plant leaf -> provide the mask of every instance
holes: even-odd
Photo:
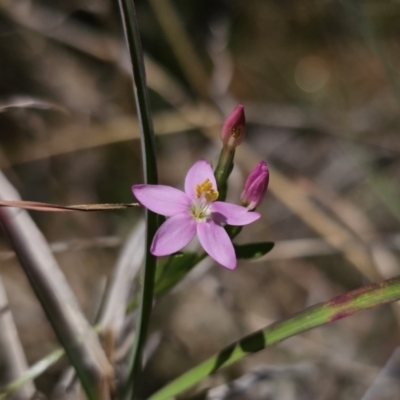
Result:
[[[259,258],[265,255],[270,252],[273,248],[275,244],[274,242],[258,242],[256,243],[234,244],[236,255],[238,259],[246,259],[246,260]]]
[[[196,265],[199,260],[199,256],[194,253],[179,253],[171,256],[162,264],[157,268],[160,269],[156,281],[155,294],[159,294],[167,290],[172,287],[178,282]]]

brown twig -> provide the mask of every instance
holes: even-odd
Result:
[[[98,211],[113,210],[124,209],[139,206],[139,203],[115,204],[91,204],[77,205],[65,206],[48,203],[37,202],[31,201],[9,200],[0,200],[0,207],[8,207],[19,208],[27,210],[43,211],[48,212],[60,212],[83,211]]]

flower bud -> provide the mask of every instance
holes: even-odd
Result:
[[[245,134],[245,119],[244,108],[242,104],[238,104],[226,119],[222,127],[221,135],[221,139],[225,147],[232,149],[236,148],[237,146],[241,144],[244,138]]]
[[[250,173],[246,181],[244,189],[241,196],[242,205],[246,207],[250,210],[254,210],[261,202],[265,194],[269,181],[269,171],[267,165],[264,161],[260,161],[257,165]]]

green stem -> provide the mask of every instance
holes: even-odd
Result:
[[[133,71],[134,89],[138,117],[141,130],[142,160],[143,166],[144,184],[157,184],[157,170],[154,141],[154,133],[148,92],[146,82],[145,69],[135,8],[133,0],[119,0],[121,14],[126,38],[128,45]],[[142,370],[142,355],[147,335],[152,307],[156,264],[156,257],[151,254],[150,247],[153,238],[158,226],[157,215],[145,209],[146,223],[146,245],[145,266],[143,274],[143,284],[140,297],[138,317],[135,337],[130,360],[128,380],[124,392],[124,399],[136,398]]]
[[[203,253],[197,257],[190,265],[186,265],[182,273],[183,274],[177,274],[172,278],[166,284],[162,278],[155,284],[154,295],[159,296],[163,295],[169,290],[176,286],[195,266],[207,257],[207,253]],[[135,310],[139,302],[137,296],[128,303],[126,310],[127,313],[131,312]]]
[[[247,336],[225,348],[220,352],[181,376],[151,396],[148,400],[166,400],[181,393],[217,371],[230,365],[246,356],[254,353],[290,337],[314,328],[349,316],[361,311],[396,301],[400,299],[400,277],[391,279],[360,288],[337,297],[331,300],[308,308],[288,319],[274,323],[265,328]]]
[[[225,201],[227,192],[227,181],[231,172],[233,168],[233,163],[235,152],[235,150],[230,150],[223,148],[220,153],[218,163],[214,173],[215,175],[217,186],[219,193],[218,201]]]

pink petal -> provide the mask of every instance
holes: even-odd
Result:
[[[249,224],[259,219],[260,218],[260,214],[256,212],[250,212],[247,208],[230,203],[218,202],[218,201],[211,204],[212,219],[220,223],[225,223],[231,225],[240,226]]]
[[[176,252],[180,250],[192,240],[196,233],[196,222],[188,213],[182,213],[171,217],[164,222],[157,231],[153,239],[150,251],[153,255],[160,256],[168,255]]]
[[[245,119],[244,108],[242,104],[238,104],[235,108],[226,119],[222,127],[221,135],[221,139],[224,145],[233,148],[235,148],[242,143],[245,135],[245,127],[246,123]]]
[[[158,214],[166,216],[171,216],[188,210],[190,206],[190,201],[184,192],[169,186],[161,185],[152,185],[141,184],[132,186],[132,190],[137,200],[148,209]]]
[[[196,185],[202,184],[205,180],[209,179],[212,184],[213,189],[217,190],[217,186],[212,168],[209,162],[205,160],[199,160],[190,168],[186,176],[185,181],[185,193],[192,199],[196,198]]]
[[[224,228],[212,221],[202,222],[197,224],[197,232],[200,243],[206,252],[216,261],[220,264],[229,269],[234,269],[236,266],[236,256],[234,248],[230,239]]]
[[[241,200],[243,205],[245,205],[247,209],[252,210],[256,208],[262,201],[268,186],[269,180],[269,171],[267,165],[264,161],[260,161],[257,165],[250,173],[247,178],[244,189],[241,195]]]

